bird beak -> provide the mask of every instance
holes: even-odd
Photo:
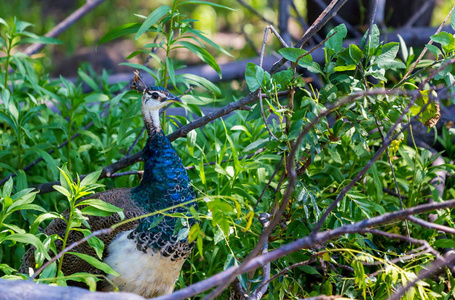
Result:
[[[166,98],[161,100],[163,101],[161,102],[178,102],[182,103],[182,100],[178,97],[171,94]]]

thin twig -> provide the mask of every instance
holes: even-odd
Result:
[[[293,9],[297,19],[300,24],[301,24],[304,31],[310,27],[306,22],[298,10],[293,0],[291,0],[291,5]],[[314,44],[314,42],[319,43],[322,39],[316,32],[313,37],[314,41],[310,40],[310,44]]]
[[[301,262],[299,262],[289,266],[282,270],[278,273],[273,276],[266,282],[262,284],[259,288],[259,289],[266,284],[268,284],[275,279],[280,276],[294,268],[305,265],[308,265],[317,261],[317,255],[314,255],[313,257],[308,260]]]
[[[408,242],[412,244],[417,244],[422,246],[426,249],[433,255],[437,258],[442,258],[439,252],[437,251],[432,247],[430,245],[427,241],[414,238],[401,235],[383,231],[375,229],[365,229],[360,231],[360,233],[370,233],[378,235],[381,235],[389,239],[399,239]]]
[[[343,19],[340,15],[337,14],[333,16],[333,19],[339,24],[345,24],[346,27],[348,31],[356,37],[362,37],[362,33],[361,35],[358,30],[351,25],[350,23]],[[310,0],[318,6],[323,10],[326,6],[326,5],[323,1],[319,0]]]
[[[454,263],[455,261],[455,252],[448,252],[443,258],[435,260],[434,262],[427,267],[422,269],[418,274],[416,278],[410,282],[405,286],[399,289],[395,294],[391,296],[388,300],[399,300],[404,293],[417,284],[421,280],[440,273],[444,271],[446,267]]]
[[[455,229],[450,227],[438,224],[437,224],[423,220],[414,216],[409,216],[408,219],[411,222],[419,225],[426,228],[431,229],[432,229],[455,235]]]
[[[137,136],[135,140],[126,153],[125,156],[130,156],[131,153],[134,147],[136,146],[144,132],[145,132],[145,126],[143,126],[140,133]]]
[[[248,300],[258,300],[262,298],[262,297],[266,292],[268,288],[268,285],[270,281],[270,262],[263,266],[263,271],[262,280],[263,284],[257,289],[256,289]],[[264,229],[268,227],[270,223],[269,221],[270,217],[271,216],[267,213],[261,213],[259,217],[259,220]],[[268,251],[268,242],[265,242],[262,248],[261,253],[262,254],[266,254]]]
[[[266,18],[255,9],[243,0],[237,0],[237,2],[238,2],[250,11],[257,16],[262,20],[267,23],[273,25],[274,23],[273,21],[269,20]]]
[[[322,244],[346,234],[353,233],[358,233],[360,230],[370,228],[404,219],[411,215],[415,215],[425,213],[432,211],[455,207],[455,198],[447,201],[428,204],[428,203],[415,206],[408,209],[387,213],[374,217],[366,219],[356,223],[341,226],[332,230],[328,230],[323,232],[319,232],[314,236],[307,236],[296,240],[280,247],[263,255],[257,256],[248,261],[245,265],[231,267],[211,277],[168,295],[156,298],[155,300],[159,300],[182,299],[191,297],[223,283],[227,280],[234,274],[238,275],[238,270],[243,266],[241,274],[254,271],[269,262],[274,261],[293,252],[314,247],[315,244]]]
[[[431,5],[435,5],[434,4],[436,0],[427,0],[414,15],[410,18],[408,20],[403,27],[404,28],[409,28],[422,17],[423,14],[427,12]]]
[[[417,59],[410,69],[408,70],[400,81],[396,86],[398,86],[402,84],[413,71],[426,53],[428,49],[429,48],[424,47],[422,51]],[[448,19],[451,15],[452,14],[455,7],[454,5],[444,20],[435,33],[436,34],[437,34],[441,31]],[[428,42],[428,45],[431,45],[433,43],[433,39]]]
[[[272,182],[274,178],[281,168],[284,160],[284,156],[282,156],[278,165],[273,173],[270,177],[268,182],[262,191],[256,202],[255,207],[254,205],[254,209],[255,211],[260,202],[263,196],[268,188]]]
[[[300,133],[295,142],[287,159],[286,166],[288,174],[288,184],[278,211],[275,213],[270,225],[263,232],[257,244],[236,271],[213,291],[204,299],[212,299],[217,296],[234,280],[236,276],[242,273],[247,263],[257,255],[271,233],[278,224],[285,210],[293,191],[296,180],[296,172],[294,166],[295,155],[304,137],[321,119],[329,114],[339,107],[349,103],[360,97],[372,94],[388,94],[390,91],[382,90],[376,90],[357,92],[341,99],[320,112],[318,116],[308,123]],[[324,213],[320,220],[316,225],[310,237],[315,236],[329,214],[341,200],[350,188],[360,179],[382,152],[380,150],[374,158],[369,161],[367,165],[352,182],[345,187],[337,198]],[[392,133],[397,125],[415,102],[411,101],[409,106],[405,110],[404,114],[398,118],[396,125],[391,128]],[[415,100],[420,94],[420,92],[411,91],[416,95],[412,98]],[[395,90],[399,94],[405,94],[409,91]],[[387,144],[381,148],[383,151]]]
[[[74,242],[61,251],[55,256],[53,257],[41,266],[30,278],[30,280],[31,280],[35,279],[37,275],[38,275],[48,266],[53,262],[61,258],[64,254],[68,252],[77,246],[87,241],[91,238],[95,236],[98,236],[112,233],[114,229],[110,228],[106,228],[99,230],[95,231],[78,241]]]
[[[304,44],[308,42],[310,38],[324,26],[337,12],[348,0],[332,0],[330,4],[326,8],[308,29],[304,34],[302,38],[293,46],[296,48],[301,48]],[[283,65],[288,61],[284,58],[283,58],[273,65],[274,66],[270,69],[269,73],[273,74]]]
[[[397,194],[400,201],[401,209],[404,209],[404,205],[403,200],[401,195],[396,177],[395,172],[392,161],[391,160],[389,152],[387,147],[385,148],[385,152],[391,170],[395,185],[395,189],[396,193]],[[382,131],[380,122],[379,121],[375,115],[374,117],[378,131],[381,137],[382,142],[384,143],[385,139]],[[407,236],[410,237],[410,234],[409,225],[406,219],[405,224],[406,228]]]
[[[92,10],[105,0],[92,0],[90,1],[86,1],[86,3],[66,18],[56,26],[52,30],[45,34],[46,37],[57,37],[67,29],[73,24]],[[34,54],[41,50],[46,44],[33,44],[26,48],[24,51],[25,54],[30,55]]]

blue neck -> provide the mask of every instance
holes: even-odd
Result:
[[[152,212],[194,199],[195,195],[191,185],[190,180],[181,160],[162,130],[156,130],[151,133],[144,149],[143,157],[145,162],[144,171],[144,176],[139,186],[133,189],[132,193],[133,199],[136,203],[147,211]],[[159,230],[163,226],[158,226],[150,229],[151,225],[161,222],[168,229],[167,235],[172,236],[176,218],[168,217],[163,217],[160,215],[155,215],[141,220],[137,230],[140,231],[150,231]],[[182,207],[166,212],[171,213],[179,212],[187,213],[188,207]]]

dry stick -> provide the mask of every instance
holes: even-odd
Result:
[[[248,300],[258,300],[262,298],[262,297],[266,292],[268,288],[268,285],[270,281],[270,262],[266,264],[265,264],[263,268],[263,278],[262,280],[263,284],[257,289],[256,289]],[[270,214],[266,213],[261,213],[259,217],[259,220],[262,225],[264,229],[268,226],[269,226],[270,221],[269,223]],[[268,251],[268,242],[265,242],[261,250],[261,254],[266,254]]]
[[[340,16],[338,15],[336,15],[332,18],[339,24],[345,24],[346,27],[348,31],[354,35],[356,37],[362,37],[362,34],[358,33],[360,32],[354,28],[350,23],[345,20]],[[326,7],[326,3],[320,0],[310,0],[314,3],[320,7],[320,9],[324,9]]]
[[[253,209],[256,210],[263,196],[268,188],[271,184],[271,183],[278,172],[280,170],[284,160],[284,156],[281,156],[280,162],[279,163],[272,175],[270,177],[268,182],[261,193],[257,200],[255,205]]]
[[[440,273],[444,270],[446,266],[453,264],[455,261],[455,252],[449,252],[441,259],[435,260],[432,264],[425,268],[420,271],[416,279],[412,281],[405,286],[400,289],[392,296],[387,300],[399,300],[404,293],[412,287],[417,284],[417,282],[421,280]]]
[[[321,218],[315,226],[311,235],[316,234],[319,229],[320,229],[330,213],[338,204],[342,200],[346,194],[363,176],[377,159],[382,155],[385,150],[389,145],[393,139],[392,137],[393,133],[404,117],[410,110],[420,93],[418,94],[414,94],[410,102],[399,117],[391,128],[390,128],[388,133],[384,140],[383,145],[376,153],[368,162],[364,167],[347,186],[342,189],[342,190],[337,196],[335,200],[324,212]],[[420,115],[426,108],[430,102],[430,100],[420,111],[416,117]],[[407,126],[403,126],[402,130],[408,127]],[[369,94],[369,91],[365,92]]]
[[[390,156],[388,149],[386,147],[385,151],[388,161],[393,177],[395,185],[395,189],[397,194],[400,201],[401,209],[404,209],[404,205],[402,197],[399,188],[394,169]],[[383,144],[385,140],[381,127],[380,123],[376,116],[374,117],[377,127],[378,131],[381,137]],[[409,225],[406,219],[405,224],[406,228],[407,236],[410,237],[410,234]]]
[[[125,156],[129,156],[131,153],[134,147],[136,146],[144,132],[145,132],[145,126],[143,126],[140,133],[137,136],[135,140],[128,150],[126,154],[125,155]]]
[[[277,212],[275,213],[270,225],[263,232],[257,244],[236,271],[226,280],[220,285],[215,290],[205,297],[205,299],[212,299],[221,293],[235,278],[235,277],[243,272],[246,264],[258,254],[263,244],[267,241],[269,236],[279,222],[285,210],[293,191],[296,178],[296,174],[294,166],[294,161],[296,152],[302,141],[304,136],[324,117],[343,105],[351,102],[360,97],[368,95],[393,93],[392,92],[380,89],[363,92],[358,92],[350,95],[339,100],[324,110],[322,110],[318,116],[305,126],[297,138],[286,161],[289,180],[280,206]],[[321,220],[325,220],[331,210],[333,210],[336,205],[337,201],[335,201],[324,214]],[[310,234],[310,237],[315,235],[322,225],[321,221],[316,225],[316,229]],[[407,91],[398,90],[393,91],[398,94],[407,94]],[[373,162],[370,160],[366,167],[363,171],[366,172]],[[354,184],[348,185],[349,189],[345,188],[342,192],[346,193]],[[403,115],[399,119],[398,117],[397,123],[401,122]],[[408,111],[413,104],[413,100],[408,107]],[[375,161],[379,156],[378,154],[373,161]],[[360,179],[360,176],[356,176],[357,180]],[[415,99],[418,94],[414,93],[416,96],[413,98]],[[380,149],[383,151],[384,146]]]
[[[400,196],[402,198],[408,199],[408,197],[404,195],[398,194],[392,190],[385,188],[381,189],[383,190],[383,192],[387,193],[393,196],[398,197]]]
[[[269,30],[273,32],[278,38],[284,47],[288,47],[287,43],[284,41],[272,25],[265,27],[265,29],[264,36],[261,50],[259,62],[259,66],[262,68],[266,43],[269,31]],[[269,134],[273,139],[278,140],[271,130],[266,119],[263,105],[262,90],[260,86],[259,89],[259,101],[261,113],[262,118],[267,130]]]
[[[302,28],[304,31],[310,27],[306,22],[298,10],[293,0],[291,0],[291,5],[293,9],[296,16],[296,18],[298,21],[302,26]],[[313,37],[313,38],[316,43],[321,41],[322,39],[316,32]],[[313,40],[309,40],[310,44],[314,44]]]
[[[444,225],[437,224],[423,220],[414,216],[409,216],[407,219],[411,222],[419,225],[426,228],[440,231],[454,235],[455,235],[455,229]]]
[[[249,4],[242,0],[237,0],[237,2],[238,2],[253,13],[254,14],[256,15],[265,22],[272,25],[274,24],[274,22],[267,19],[263,16],[256,10],[251,6]]]
[[[46,37],[57,37],[67,29],[74,23],[104,1],[105,0],[91,0],[93,1],[88,1],[81,7],[75,11],[65,19],[52,29],[52,30],[45,34]],[[25,49],[24,53],[28,55],[34,54],[43,48],[46,44],[33,44]]]
[[[365,232],[383,236],[389,239],[399,239],[413,244],[417,244],[422,246],[426,248],[433,255],[438,259],[442,258],[439,252],[437,251],[432,247],[430,245],[427,241],[414,238],[408,237],[402,235],[386,232],[380,230],[374,229],[367,229],[360,231],[361,234]]]
[[[290,0],[279,0],[278,3],[278,25],[277,27],[280,33],[280,35],[289,45],[291,42],[291,36],[289,30],[288,21],[290,16],[290,12],[289,8],[290,4]]]
[[[303,249],[311,248],[316,244],[322,244],[346,234],[353,233],[357,233],[361,230],[384,224],[406,219],[408,216],[425,213],[432,211],[455,207],[455,199],[450,199],[443,202],[419,205],[408,209],[392,212],[371,218],[352,224],[345,225],[334,229],[323,232],[319,232],[314,236],[307,236],[280,247],[261,256],[254,257],[243,266],[243,273],[250,272],[265,265],[266,263],[274,261],[291,253]],[[236,274],[240,266],[233,266],[226,270],[204,280],[168,295],[156,298],[155,300],[160,300],[181,299],[188,298],[203,292],[228,280],[232,274]]]
[[[410,28],[425,12],[429,9],[430,5],[434,4],[436,0],[427,0],[415,14],[407,21],[403,27],[404,28]]]
[[[37,275],[38,275],[48,266],[53,262],[61,258],[64,254],[68,252],[77,246],[87,241],[91,238],[95,236],[98,236],[112,233],[114,229],[112,228],[107,228],[105,229],[98,230],[94,232],[93,232],[89,235],[76,242],[74,242],[61,251],[54,257],[41,266],[30,278],[30,280],[31,280],[35,279]]]
[[[416,67],[426,53],[428,48],[424,47],[424,48],[417,59],[413,65],[406,73],[400,81],[396,86],[398,86],[402,84],[412,72]],[[448,19],[452,13],[455,7],[454,5],[442,23],[437,30],[435,34],[437,34],[441,31]],[[431,45],[433,42],[433,40],[429,40],[428,45]]]
[[[348,0],[332,0],[330,4],[326,8],[308,29],[303,36],[294,46],[294,48],[300,48],[317,32],[328,22],[347,1]],[[269,73],[273,74],[283,65],[288,61],[284,57],[278,61],[278,62],[274,64]]]
[[[319,256],[319,254],[316,254],[316,255],[308,260],[302,262],[296,263],[290,266],[289,266],[282,270],[278,273],[273,276],[266,282],[262,284],[259,288],[260,289],[266,284],[268,284],[275,279],[280,276],[292,269],[300,266],[307,265],[313,263],[317,261],[317,256]]]

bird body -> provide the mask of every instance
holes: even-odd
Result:
[[[143,94],[141,110],[149,137],[143,151],[144,167],[144,175],[139,185],[134,188],[115,189],[95,194],[88,198],[97,198],[124,209],[124,214],[127,219],[173,207],[163,214],[159,213],[123,225],[116,229],[113,234],[100,236],[105,245],[103,260],[122,276],[108,275],[108,279],[115,285],[103,283],[100,290],[109,291],[116,285],[121,291],[133,292],[148,298],[172,292],[182,266],[192,248],[185,235],[179,238],[178,229],[191,226],[193,222],[191,218],[180,219],[171,215],[175,213],[187,214],[189,206],[195,207],[195,203],[181,205],[196,198],[189,178],[180,158],[160,127],[158,110],[170,102],[180,100],[161,87],[146,87],[136,73],[135,84],[140,83]],[[78,272],[89,272],[93,274],[102,274],[102,272],[76,256],[65,254],[62,271],[66,276]],[[116,214],[108,217],[98,217],[90,216],[88,221],[92,231],[109,227],[121,220]],[[57,218],[43,231],[48,235],[57,234],[63,237],[66,229],[66,222]],[[29,267],[34,267],[33,254],[26,253],[20,272],[26,273]],[[76,246],[75,251],[95,256],[95,251],[87,244]],[[68,244],[81,239],[83,235],[78,231],[71,231],[68,240]]]

